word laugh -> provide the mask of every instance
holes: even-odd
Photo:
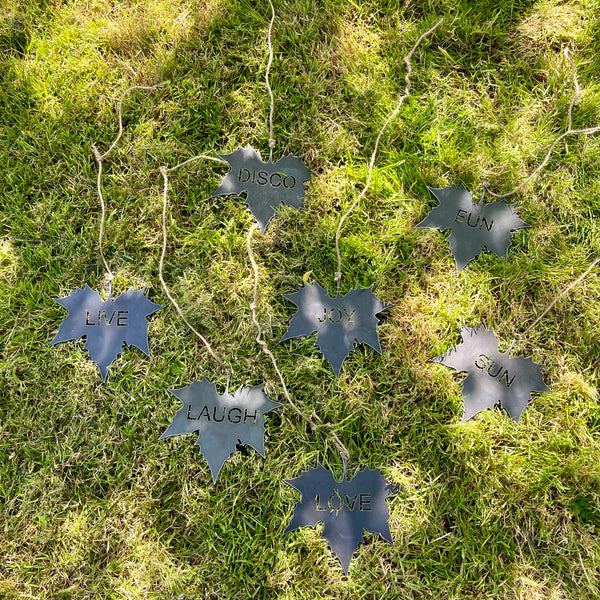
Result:
[[[255,424],[259,415],[258,411],[255,410],[253,413],[249,413],[247,408],[241,409],[237,407],[230,408],[224,407],[212,407],[212,411],[207,405],[203,406],[200,412],[197,416],[192,416],[192,408],[190,404],[187,411],[187,419],[191,421],[198,421],[204,419],[208,422],[223,422],[226,418],[230,423],[235,424],[242,422],[242,410],[243,410],[243,423],[246,424],[247,419],[252,419],[252,423]]]

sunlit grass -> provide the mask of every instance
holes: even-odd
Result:
[[[548,145],[565,129],[574,82],[562,48],[569,45],[583,90],[572,115],[576,128],[600,124],[600,8],[591,1],[412,2],[277,0],[274,34],[275,155],[300,154],[315,173],[302,212],[283,208],[253,244],[260,271],[259,319],[297,405],[331,426],[351,452],[348,475],[364,467],[380,468],[399,491],[389,500],[393,546],[369,533],[345,575],[316,528],[282,535],[299,495],[282,481],[321,461],[341,477],[342,461],[326,430],[313,431],[286,405],[278,376],[256,342],[250,312],[253,276],[244,246],[251,219],[240,197],[210,198],[227,167],[200,160],[171,174],[165,279],[187,316],[232,369],[230,388],[266,382],[266,392],[285,407],[267,416],[265,461],[252,449],[228,459],[215,486],[192,435],[158,441],[180,403],[167,391],[207,376],[222,393],[228,378],[167,304],[158,280],[161,228],[162,165],[174,165],[198,153],[224,153],[249,143],[268,156],[268,97],[265,84],[269,3],[247,0],[84,2],[5,0],[0,8],[0,507],[0,598],[152,598],[186,600],[205,598],[413,598],[554,600],[600,598],[600,405],[598,396],[600,279],[594,271],[512,349],[539,362],[552,393],[535,396],[517,425],[496,409],[463,424],[460,376],[429,360],[458,343],[460,326],[493,326],[503,350],[589,265],[600,249],[600,137],[570,138],[560,145],[540,177],[510,200],[531,228],[515,233],[507,261],[485,252],[457,276],[447,241],[438,231],[413,229],[436,202],[426,188],[464,182],[478,198],[486,181],[494,191],[509,191],[540,162]],[[413,56],[412,95],[383,137],[371,189],[343,226],[343,291],[369,284],[388,305],[379,328],[383,354],[358,345],[336,380],[310,337],[278,344],[294,309],[282,296],[313,280],[335,292],[335,232],[339,218],[367,180],[367,164],[378,132],[405,86],[403,57],[419,35],[443,15],[446,22]],[[48,347],[66,311],[51,300],[87,283],[107,295],[109,286],[97,251],[99,214],[92,144],[105,151],[117,133],[117,102],[126,87],[169,82],[160,92],[135,92],[124,99],[124,137],[106,162],[103,186],[107,207],[105,254],[115,275],[114,293],[145,286],[151,299],[167,306],[149,320],[150,359],[136,348],[125,348],[104,384],[80,341]]]

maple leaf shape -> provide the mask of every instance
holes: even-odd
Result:
[[[353,349],[355,342],[365,343],[381,354],[381,350],[377,330],[379,320],[376,315],[388,307],[372,293],[372,288],[353,288],[343,298],[338,294],[332,298],[323,287],[317,283],[301,287],[297,292],[282,295],[298,307],[298,311],[293,315],[288,329],[280,341],[302,336],[308,336],[317,331],[316,344],[324,356],[330,363],[336,376],[338,376],[344,361]]]
[[[500,354],[498,347],[498,341],[493,331],[480,327],[469,328],[465,327],[460,330],[463,343],[456,346],[443,355],[431,360],[461,372],[469,372],[462,384],[462,394],[464,398],[463,421],[467,421],[483,410],[491,409],[498,405],[506,411],[510,417],[517,421],[528,404],[532,391],[543,392],[551,391],[543,381],[541,374],[541,366],[533,362],[531,358],[516,357],[508,358],[509,351]]]
[[[438,206],[432,209],[425,219],[416,225],[417,228],[437,228],[441,231],[452,229],[448,238],[458,273],[486,248],[498,256],[506,258],[513,231],[530,226],[520,219],[514,209],[514,205],[501,201],[497,201],[484,205],[473,203],[471,192],[462,184],[458,186],[453,185],[443,188],[428,188],[439,202]]]
[[[215,386],[204,378],[177,390],[168,390],[182,402],[183,406],[174,416],[171,423],[159,439],[198,431],[199,435],[196,443],[208,464],[215,483],[223,465],[230,455],[236,452],[238,443],[250,445],[264,458],[264,414],[281,406],[267,397],[262,390],[263,386],[242,387],[232,394],[218,395]]]
[[[356,473],[352,479],[338,482],[331,472],[318,463],[316,468],[311,467],[296,478],[284,481],[302,494],[301,500],[295,505],[293,518],[286,529],[285,534],[304,526],[314,527],[321,521],[324,525],[321,536],[327,540],[329,548],[336,554],[346,574],[354,552],[363,540],[363,530],[379,533],[388,543],[393,543],[389,527],[389,516],[386,498],[395,493],[395,486],[388,484],[379,470],[367,468]]]
[[[213,193],[211,197],[246,193],[245,201],[250,211],[257,221],[262,233],[266,230],[269,222],[277,209],[282,203],[297,209],[302,206],[305,193],[304,183],[314,174],[302,163],[301,159],[290,154],[273,162],[270,158],[266,164],[262,159],[260,153],[249,145],[245,148],[239,148],[231,153],[219,156],[228,162],[231,169],[224,177],[219,188]]]
[[[62,320],[59,330],[50,345],[86,337],[85,347],[90,357],[97,365],[105,382],[108,373],[108,367],[122,351],[123,344],[137,347],[149,357],[147,326],[147,317],[163,307],[150,301],[145,294],[145,290],[135,290],[131,288],[113,300],[102,301],[98,292],[92,289],[86,284],[84,288],[78,288],[63,298],[53,298],[53,300],[68,310],[69,314]]]

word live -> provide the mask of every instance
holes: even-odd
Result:
[[[123,310],[113,311],[109,319],[107,312],[98,310],[98,315],[96,320],[95,316],[90,323],[90,311],[86,309],[86,319],[85,326],[98,326],[102,325],[111,326],[116,315],[116,321],[115,323],[117,327],[127,327],[128,325],[127,320],[129,311]]]

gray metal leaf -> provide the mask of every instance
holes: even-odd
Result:
[[[465,327],[460,330],[463,343],[452,348],[442,356],[437,357],[432,360],[460,372],[468,372],[467,376],[462,383],[462,393],[464,401],[463,421],[467,421],[483,410],[491,409],[498,405],[506,411],[510,417],[517,421],[526,407],[533,391],[542,392],[550,391],[541,377],[541,366],[533,362],[531,358],[517,357],[509,358],[509,352],[499,353],[498,342],[493,331],[480,327],[469,328]]]
[[[213,193],[211,197],[226,195],[240,195],[246,193],[245,201],[250,211],[257,221],[262,233],[266,230],[269,222],[280,205],[284,204],[299,209],[302,205],[305,193],[304,183],[310,180],[312,172],[302,163],[301,159],[290,154],[273,162],[269,159],[266,163],[262,160],[260,153],[249,145],[245,148],[240,148],[229,154],[219,156],[228,162],[231,169],[224,177],[219,188]]]
[[[349,481],[344,479],[338,483],[331,472],[318,463],[316,468],[311,467],[296,478],[283,481],[302,493],[301,500],[295,505],[293,518],[286,529],[285,534],[304,526],[314,527],[320,522],[324,523],[322,534],[331,549],[339,559],[346,575],[354,552],[362,541],[365,530],[380,534],[388,543],[393,543],[389,526],[389,514],[386,499],[395,492],[395,486],[388,484],[379,470],[366,468],[360,471]]]
[[[473,259],[486,249],[501,257],[506,258],[514,231],[530,226],[520,219],[514,209],[514,205],[501,201],[496,201],[485,205],[473,203],[471,192],[462,184],[458,186],[453,185],[443,188],[427,188],[439,200],[439,205],[431,210],[425,219],[415,226],[419,228],[436,228],[442,231],[451,230],[448,240],[450,244],[456,267],[459,272]]]
[[[379,320],[376,315],[386,309],[386,305],[374,295],[371,288],[353,288],[342,298],[338,293],[333,299],[322,286],[316,283],[302,287],[296,292],[283,296],[299,308],[292,318],[288,329],[280,341],[302,336],[308,336],[317,331],[316,345],[330,363],[336,376],[339,375],[343,362],[354,348],[355,342],[367,344],[380,354],[381,350],[377,330]]]
[[[205,378],[200,381],[194,380],[191,384],[176,390],[168,390],[182,402],[183,406],[174,416],[169,426],[159,439],[195,432],[199,433],[197,444],[211,471],[214,484],[222,467],[231,454],[235,453],[238,442],[253,447],[264,459],[264,415],[282,405],[272,401],[264,394],[262,385],[258,386],[242,387],[232,394],[219,395],[214,385]]]

